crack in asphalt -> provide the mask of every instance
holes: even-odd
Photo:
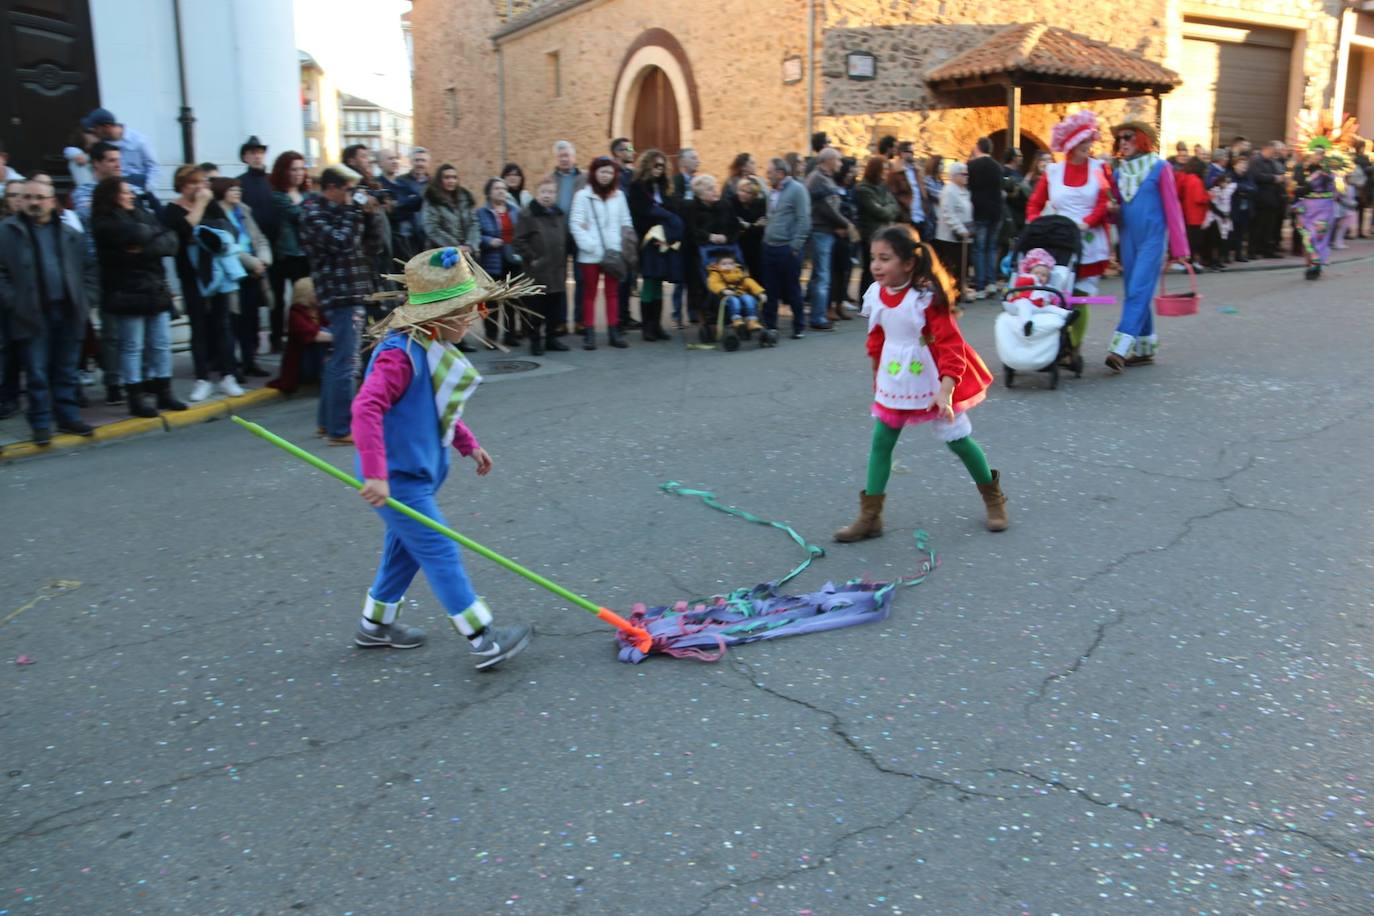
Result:
[[[521,683],[513,682],[503,689],[454,707],[447,705],[432,709],[408,719],[393,721],[381,726],[374,726],[333,741],[311,744],[301,749],[268,754],[242,761],[217,764],[214,769],[182,775],[134,793],[89,801],[36,819],[26,826],[0,839],[0,848],[24,840],[40,838],[69,828],[82,826],[104,819],[104,813],[86,820],[43,826],[69,815],[147,798],[157,793],[185,784],[224,776],[227,771],[241,771],[259,765],[328,751],[393,730],[402,730],[441,714],[447,714],[456,719],[478,706],[495,700],[522,687]]]
[[[1183,520],[1181,528],[1167,543],[1128,551],[1103,565],[1100,569],[1084,578],[1070,593],[1068,597],[1080,594],[1100,580],[1139,557],[1168,552],[1183,543],[1194,531],[1198,524],[1231,512],[1244,511],[1266,512],[1296,517],[1292,511],[1243,503],[1230,489],[1230,482],[1236,477],[1254,468],[1260,459],[1258,454],[1251,454],[1241,465],[1223,474],[1209,478],[1172,478],[1220,485],[1227,504],[1223,506],[1189,516]],[[1035,706],[1043,702],[1052,685],[1074,676],[1103,645],[1110,630],[1126,622],[1130,615],[1123,607],[1117,610],[1110,618],[1097,621],[1092,638],[1086,648],[1079,653],[1070,664],[1046,675],[1022,707],[1023,718],[1029,719]],[[1221,454],[1225,454],[1232,444],[1222,445]]]
[[[920,781],[932,786],[957,792],[961,798],[981,797],[1002,801],[1008,800],[1011,796],[983,792],[963,785],[955,781],[888,766],[879,760],[874,752],[845,731],[842,718],[835,712],[802,699],[788,695],[768,686],[759,680],[750,664],[734,655],[726,655],[733,669],[740,674],[756,689],[789,703],[802,707],[829,719],[828,730],[837,738],[843,746],[862,759],[879,773]]]
[[[1197,838],[1234,846],[1236,841],[1224,834],[1220,836],[1195,827],[1183,819],[1151,813],[1126,803],[1106,801],[1081,788],[1022,769],[996,768],[992,771],[1017,776],[1034,782],[1047,788],[1071,794],[1097,807],[1120,810],[1136,815],[1150,823],[1160,823],[1179,830]],[[1374,863],[1374,854],[1358,849],[1347,849],[1324,837],[1294,827],[1280,827],[1261,821],[1237,821],[1236,825],[1245,828],[1259,829],[1272,833],[1287,833],[1304,838],[1328,852],[1345,860],[1355,859]]]
[[[1043,797],[1042,793],[1031,795],[985,792],[971,788],[956,781],[889,766],[845,730],[843,718],[834,711],[770,687],[761,681],[752,665],[736,656],[728,656],[730,668],[747,681],[753,689],[821,716],[828,721],[827,728],[844,747],[881,775],[900,777],[926,783],[927,790],[911,800],[901,812],[891,818],[837,835],[813,863],[802,863],[791,869],[724,883],[706,892],[689,916],[699,916],[710,909],[715,898],[722,894],[762,884],[779,883],[824,866],[838,857],[847,842],[866,833],[889,829],[913,814],[918,806],[939,791],[953,791],[960,800],[976,797],[1001,802]],[[1199,839],[1235,848],[1239,840],[1228,830],[1219,835],[1197,827],[1182,818],[1151,813],[1131,804],[1104,800],[1084,789],[1019,768],[993,767],[986,771],[1026,780],[1041,788],[1071,795],[1098,808],[1120,811],[1140,818],[1150,824],[1163,825]],[[1238,827],[1302,837],[1328,853],[1343,860],[1374,861],[1374,854],[1358,849],[1348,849],[1329,839],[1298,828],[1276,826],[1260,821],[1234,821]]]

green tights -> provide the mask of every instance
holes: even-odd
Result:
[[[1089,319],[1089,307],[1085,305],[1080,305],[1075,307],[1081,314],[1077,321],[1067,329],[1070,346],[1076,351],[1080,348],[1085,337]]]
[[[642,283],[640,291],[640,297],[641,303],[653,303],[660,302],[663,297],[662,289],[663,283],[662,279],[653,279],[645,278]]]
[[[871,496],[884,494],[891,474],[893,452],[901,431],[888,426],[880,420],[875,420],[871,446],[865,492]],[[976,484],[988,484],[993,482],[993,476],[982,448],[971,435],[945,444],[961,459]]]

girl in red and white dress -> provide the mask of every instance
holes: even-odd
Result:
[[[1111,197],[1110,172],[1106,165],[1092,157],[1093,144],[1101,137],[1097,119],[1091,111],[1083,110],[1075,113],[1054,127],[1051,136],[1052,150],[1064,154],[1064,160],[1050,165],[1035,188],[1027,205],[1027,220],[1031,221],[1043,215],[1058,214],[1072,219],[1081,230],[1082,246],[1075,286],[1076,293],[1085,296],[1097,296],[1099,282],[1110,260],[1112,249],[1108,228]],[[1088,322],[1087,306],[1079,305],[1080,317],[1068,331],[1073,355],[1078,355]]]
[[[895,225],[879,230],[870,243],[872,284],[864,293],[863,313],[869,317],[867,349],[874,366],[874,402],[870,411],[875,419],[865,488],[860,495],[860,514],[854,523],[834,533],[836,540],[847,542],[881,536],[885,490],[891,473],[893,448],[905,426],[924,424],[961,459],[985,501],[988,530],[1001,531],[1009,525],[998,471],[990,469],[982,448],[973,437],[967,411],[982,401],[993,378],[979,355],[965,342],[950,308],[955,299],[955,285],[927,245],[923,245],[909,226]]]

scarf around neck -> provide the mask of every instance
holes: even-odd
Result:
[[[1160,157],[1155,152],[1141,154],[1132,158],[1118,161],[1117,182],[1123,201],[1128,203],[1134,199],[1141,186]]]
[[[415,336],[416,342],[424,346],[439,423],[439,432],[445,449],[453,444],[456,421],[460,418],[466,402],[481,382],[482,378],[475,368],[456,347],[437,338],[428,340]]]

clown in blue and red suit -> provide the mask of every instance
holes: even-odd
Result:
[[[1106,366],[1118,375],[1128,367],[1153,363],[1159,340],[1153,326],[1152,301],[1165,260],[1166,244],[1169,258],[1182,260],[1189,257],[1186,229],[1171,165],[1156,153],[1157,135],[1152,127],[1142,122],[1130,121],[1113,128],[1117,161],[1111,177],[1120,230],[1120,259],[1123,271],[1124,293],[1121,315],[1106,358]]]

